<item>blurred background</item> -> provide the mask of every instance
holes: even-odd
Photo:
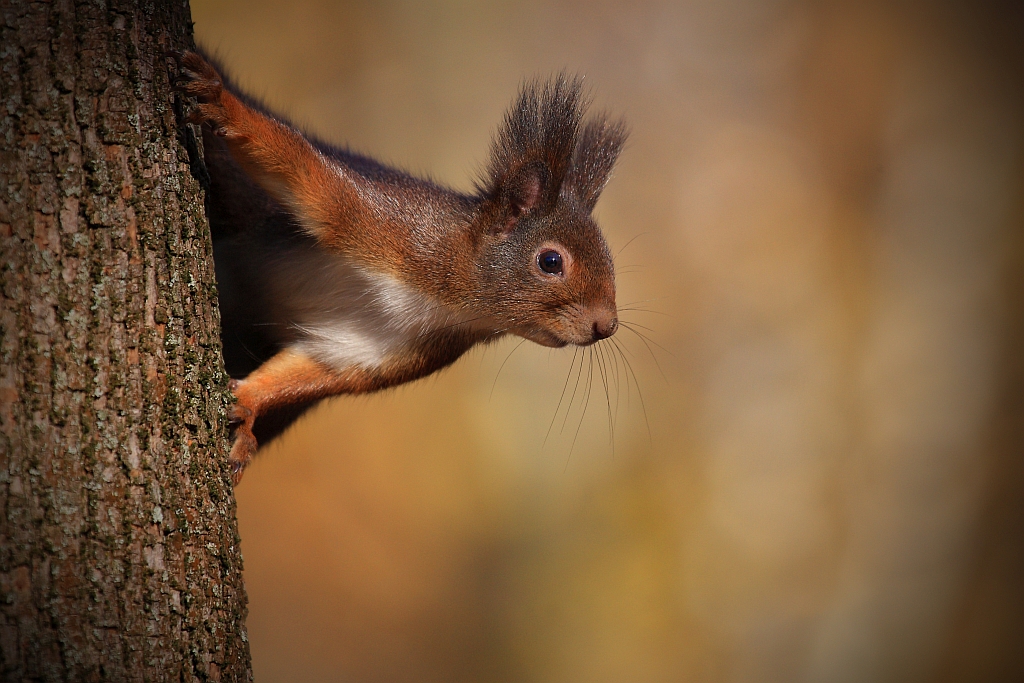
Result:
[[[1024,681],[1024,52],[1022,3],[726,0],[722,2],[471,2],[191,0],[197,35],[252,94],[321,136],[467,191],[486,158],[489,139],[523,79],[566,69],[586,75],[596,106],[627,117],[631,140],[596,212],[617,257],[621,316],[649,339],[624,329],[591,357],[509,341],[473,352],[444,373],[379,396],[331,400],[260,456],[237,491],[250,609],[248,629],[257,681],[647,682],[676,681]]]

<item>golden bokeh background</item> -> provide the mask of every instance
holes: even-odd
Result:
[[[196,33],[248,90],[311,132],[459,188],[469,189],[505,108],[524,78],[566,70],[585,74],[597,107],[626,115],[631,139],[596,213],[617,256],[622,315],[651,340],[623,331],[584,367],[573,398],[581,356],[510,341],[467,355],[452,370],[383,395],[330,400],[259,457],[237,492],[250,610],[248,629],[257,681],[643,682],[680,681],[1024,681],[1024,214],[1022,14],[1018,4],[728,0],[724,2],[293,2],[192,0]]]

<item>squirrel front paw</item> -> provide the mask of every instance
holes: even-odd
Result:
[[[174,90],[194,98],[197,103],[188,116],[188,122],[198,125],[208,123],[216,136],[231,137],[237,135],[232,123],[226,100],[232,96],[224,90],[222,79],[215,68],[196,52],[187,52],[173,51],[166,53],[175,63],[178,72],[173,82]]]
[[[252,460],[258,448],[258,443],[252,430],[255,419],[254,411],[240,404],[236,404],[229,410],[228,415],[233,437],[233,443],[228,459],[231,469],[233,485],[237,486],[240,482],[245,469]]]

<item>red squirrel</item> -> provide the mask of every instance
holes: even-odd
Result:
[[[626,139],[625,124],[602,115],[583,123],[586,104],[579,80],[562,76],[524,86],[492,143],[488,167],[472,193],[460,193],[308,137],[231,86],[203,54],[171,53],[177,68],[175,89],[196,100],[187,121],[202,126],[205,164],[210,174],[207,198],[221,308],[225,360],[236,402],[232,409],[233,441],[229,457],[235,484],[257,451],[314,403],[334,395],[372,392],[421,378],[449,365],[475,345],[512,334],[548,347],[586,346],[615,334],[618,324],[613,263],[609,248],[591,214]]]

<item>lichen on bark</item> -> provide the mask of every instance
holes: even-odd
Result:
[[[222,365],[210,238],[199,187],[191,177],[172,106],[164,50],[191,46],[191,21],[187,2],[134,2],[127,0],[37,3],[1,0],[0,9],[0,235],[2,241],[0,335],[0,676],[4,680],[80,681],[95,680],[251,680],[244,624],[246,605],[233,496],[225,456],[227,391]]]

